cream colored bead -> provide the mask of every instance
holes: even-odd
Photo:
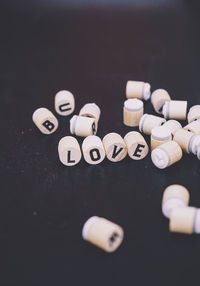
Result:
[[[192,121],[200,119],[200,105],[194,105],[196,106],[192,106],[189,110],[187,117],[188,121],[188,123],[191,123]]]
[[[88,103],[84,105],[81,109],[79,113],[79,116],[82,116],[91,117],[95,119],[96,123],[98,123],[100,117],[101,111],[97,104],[93,103]]]
[[[85,161],[90,164],[98,164],[104,160],[105,156],[105,151],[101,139],[97,136],[92,135],[85,138],[82,144],[82,149]]]
[[[144,138],[139,132],[134,131],[127,133],[126,136],[125,135],[124,140],[127,146],[128,150],[128,154],[131,159],[136,160],[140,160],[144,158],[148,153],[149,149],[147,144]]]
[[[120,161],[126,157],[127,153],[127,147],[123,139],[119,134],[115,133],[110,133],[105,136],[104,135],[103,141],[104,149],[105,147],[106,156],[109,160],[113,162],[117,162]]]
[[[149,114],[145,113],[141,118],[139,124],[139,128],[140,132],[143,132],[144,134],[151,135],[151,131],[154,127],[159,126],[166,122],[167,121],[163,118]]]
[[[162,113],[166,119],[171,119],[184,120],[186,119],[187,111],[187,101],[175,100],[170,100],[172,101],[167,101],[163,106]]]
[[[109,253],[113,252],[119,247],[123,240],[124,234],[122,227],[106,219],[101,217],[93,216],[87,220],[83,227],[82,234],[83,239],[87,241]]]
[[[139,126],[139,123],[144,111],[143,104],[144,103],[140,100],[136,98],[132,99],[129,99],[124,102],[123,115],[123,120],[125,125],[133,127]]]
[[[178,121],[174,120],[169,120],[165,122],[162,126],[168,128],[171,132],[172,136],[173,134],[173,137],[176,132],[178,130],[182,128],[182,126]]]
[[[74,110],[75,108],[75,101],[74,97],[72,93],[66,90],[60,90],[55,96],[55,109],[58,114],[64,116],[70,115]]]
[[[59,142],[58,146],[58,150],[59,158],[62,163],[67,166],[73,166],[80,162],[82,156],[81,154],[81,150],[78,142],[74,137],[70,136],[65,136],[67,137],[63,137]]]
[[[74,134],[78,136],[85,137],[86,137],[90,135],[95,135],[97,131],[97,126],[94,118],[85,117],[81,116],[74,115],[71,119],[70,122],[70,128],[71,134]]]
[[[35,124],[42,133],[48,135],[53,133],[57,130],[58,126],[58,121],[51,111],[46,108],[38,108],[33,114],[32,119]]]
[[[180,207],[184,207],[188,205],[190,196],[189,192],[184,186],[175,184],[173,185],[171,185],[166,188],[163,194],[162,203],[162,212],[165,217],[169,218],[172,210],[175,208]]]
[[[128,81],[126,87],[126,97],[129,98],[136,98],[146,100],[148,100],[150,97],[151,92],[150,91],[151,87],[149,83],[147,83],[140,81]]]
[[[200,135],[200,120],[196,120],[194,121],[193,121],[187,125],[182,129],[185,129],[186,130],[194,133]]]
[[[182,207],[178,208],[174,208],[172,211],[170,216],[169,229],[171,232],[175,232],[189,234],[195,233],[199,234],[200,232],[200,209],[199,209],[192,207]]]
[[[176,132],[174,137],[173,140],[178,143],[183,150],[187,153],[193,153],[195,156],[197,153],[197,149],[199,148],[200,144],[200,135],[195,134],[192,132],[182,129],[181,129]]]
[[[166,90],[162,89],[158,89],[154,91],[151,96],[151,102],[154,108],[154,109],[156,112],[161,114],[162,112],[162,108],[164,104],[166,101],[170,101],[171,100],[170,96]]]
[[[180,146],[174,141],[170,141],[168,142],[163,144],[156,148],[152,151],[151,156],[152,161],[155,166],[161,169],[163,169],[179,161],[182,157],[182,150]]]
[[[157,126],[153,128],[151,132],[151,151],[160,145],[161,145],[167,142],[172,140],[172,136],[170,131],[169,129],[162,126]]]

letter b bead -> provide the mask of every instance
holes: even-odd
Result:
[[[57,130],[58,126],[58,121],[51,111],[46,108],[38,108],[33,114],[32,119],[35,124],[42,133],[48,135],[53,133]]]

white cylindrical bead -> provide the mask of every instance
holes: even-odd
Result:
[[[166,101],[164,105],[163,106],[162,113],[166,119],[171,119],[184,120],[186,119],[187,111],[187,101],[176,100],[172,100],[170,101]]]
[[[58,114],[64,116],[70,115],[74,110],[75,108],[75,100],[73,95],[70,91],[64,90],[60,90],[55,96],[55,109]]]
[[[95,135],[97,131],[97,126],[94,118],[92,118],[81,116],[74,115],[71,119],[70,122],[70,128],[71,134],[74,134],[78,136],[85,137],[89,136],[90,135]]]
[[[151,151],[160,145],[161,145],[173,139],[172,138],[171,132],[168,128],[161,126],[155,126],[151,131]]]
[[[140,100],[136,98],[132,99],[129,99],[124,102],[123,113],[123,121],[125,125],[133,127],[139,126],[139,122],[143,114],[144,110],[143,106],[143,102]]]
[[[200,135],[200,120],[195,120],[193,121],[192,121],[187,125],[182,129],[185,129],[186,130],[194,133]]]
[[[128,154],[131,159],[136,160],[140,160],[144,158],[148,153],[149,149],[147,144],[144,138],[139,132],[134,131],[127,133],[126,136],[125,135],[124,140],[127,146],[128,150]]]
[[[128,81],[126,87],[126,97],[129,98],[136,98],[140,99],[147,100],[150,98],[151,90],[150,92],[151,87],[149,83],[147,83],[140,81]]]
[[[196,106],[192,106],[189,110],[187,117],[188,121],[188,123],[192,123],[190,122],[200,119],[200,105],[194,105]]]
[[[162,112],[162,108],[164,104],[166,101],[170,101],[171,100],[170,96],[166,90],[162,89],[158,89],[154,91],[151,96],[151,102],[154,108],[154,109],[156,112],[161,114]]]
[[[104,135],[103,141],[104,149],[105,147],[106,156],[109,160],[113,162],[117,162],[120,161],[126,157],[127,153],[127,147],[124,140],[123,139],[119,134],[115,133],[110,133],[105,136]]]
[[[36,110],[35,111],[32,116],[32,119],[34,123],[42,133],[48,135],[53,133],[57,130],[58,126],[58,121],[57,119],[49,109],[41,107],[43,108],[39,108]]]
[[[98,136],[97,136],[92,135],[85,138],[82,144],[82,149],[84,158],[87,163],[94,165],[94,164],[98,164],[104,160],[105,156],[105,152],[103,144],[101,140]]]
[[[165,122],[162,126],[168,128],[171,132],[172,136],[173,134],[173,137],[176,132],[178,130],[182,128],[182,125],[176,120],[169,120]]]
[[[81,150],[78,142],[75,137],[69,136],[65,136],[67,137],[63,137],[59,142],[58,146],[58,150],[59,158],[62,163],[67,166],[73,166],[77,164],[81,159],[82,155],[81,154]]]
[[[169,218],[172,210],[175,208],[180,207],[184,207],[188,205],[190,196],[189,192],[184,186],[175,184],[173,185],[171,185],[166,188],[163,194],[162,203],[162,212],[165,217]]]
[[[98,123],[100,117],[101,111],[98,105],[94,103],[88,103],[84,105],[81,109],[79,113],[79,116],[82,116],[91,117],[95,119],[96,123]]]
[[[197,233],[198,235],[200,232],[200,209],[198,209],[194,207],[182,207],[178,208],[174,208],[171,212],[169,224],[169,229],[171,232],[175,232],[187,234]]]
[[[168,142],[163,144],[159,146],[152,151],[151,156],[152,161],[155,166],[161,169],[163,169],[179,161],[182,157],[182,150],[180,146],[174,141],[170,141]]]
[[[200,135],[195,134],[192,132],[188,131],[184,129],[179,129],[175,134],[173,140],[178,143],[183,150],[187,153],[192,153],[195,155],[197,154],[197,150],[200,145]]]
[[[124,234],[122,227],[104,218],[96,216],[92,216],[94,217],[89,218],[84,225],[82,231],[82,235],[83,239],[87,241],[109,253],[113,252],[119,247],[123,240]]]
[[[153,115],[145,113],[141,118],[139,124],[139,128],[140,132],[143,132],[144,134],[151,135],[151,131],[154,127],[159,126],[166,122],[166,119]]]

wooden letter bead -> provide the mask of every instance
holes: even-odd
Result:
[[[58,126],[58,121],[51,111],[46,108],[38,108],[33,114],[32,119],[35,124],[42,133],[48,135],[53,133],[57,130]]]
[[[148,100],[150,97],[151,92],[150,91],[151,87],[149,83],[147,83],[140,81],[128,81],[126,87],[126,97],[129,98],[136,98],[146,100]]]
[[[184,187],[185,186],[173,184],[175,185],[171,185],[166,188],[163,194],[162,205],[162,212],[165,217],[169,218],[172,210],[175,208],[180,207],[185,207],[189,204],[189,200],[190,196],[189,191]]]
[[[162,89],[158,89],[154,91],[151,96],[151,102],[154,108],[154,109],[156,112],[161,114],[162,112],[162,108],[164,104],[166,101],[170,101],[171,100],[170,96],[166,90]]]
[[[71,119],[70,122],[70,128],[71,134],[74,134],[78,136],[85,137],[91,135],[95,135],[97,131],[97,126],[94,118],[85,117],[81,116],[74,115]]]
[[[141,100],[134,98],[136,99],[129,99],[124,102],[123,115],[123,120],[125,125],[133,127],[139,126],[139,123],[141,118],[143,114],[144,109],[143,108],[143,103]]]
[[[110,133],[103,137],[103,144],[105,149],[106,155],[109,160],[113,162],[117,162],[120,161],[126,157],[127,153],[127,148],[125,143],[123,139],[119,134],[115,133]]]
[[[192,132],[196,134],[200,135],[200,120],[197,120],[193,121],[184,127],[185,130]]]
[[[151,151],[160,145],[161,145],[173,139],[172,138],[171,132],[168,128],[161,126],[157,126],[153,128],[151,132]]]
[[[75,102],[74,97],[72,93],[66,90],[61,90],[63,91],[59,91],[55,96],[55,109],[58,114],[64,116],[70,115],[74,110],[75,106]]]
[[[162,126],[168,128],[171,132],[172,136],[173,134],[173,137],[176,132],[178,130],[182,128],[182,126],[178,121],[174,120],[169,120],[165,122]]]
[[[200,119],[200,105],[196,105],[190,108],[187,116],[188,122],[189,123],[193,122],[192,121]]]
[[[140,160],[144,158],[148,153],[149,149],[147,144],[144,138],[139,132],[134,131],[127,133],[126,136],[125,135],[124,140],[127,146],[128,150],[128,154],[131,159],[136,160]]]
[[[59,158],[62,163],[67,166],[73,166],[77,164],[81,159],[82,155],[81,154],[81,150],[78,142],[74,137],[70,136],[65,136],[67,137],[63,137],[59,142],[58,147]]]
[[[181,159],[182,157],[182,150],[180,146],[174,141],[170,141],[168,142],[163,144],[156,148],[152,151],[151,156],[152,161],[155,166],[161,169],[163,169],[175,163]]]
[[[83,116],[90,117],[95,119],[96,123],[98,123],[100,116],[101,112],[100,109],[97,104],[93,103],[89,103],[87,104],[86,104],[82,107],[80,111],[79,116]]]
[[[97,136],[92,135],[85,138],[82,144],[82,149],[85,161],[90,164],[98,164],[104,160],[105,156],[105,151],[101,139]]]
[[[171,212],[170,218],[169,229],[171,232],[175,232],[187,234],[197,233],[198,235],[200,232],[200,209],[199,209],[192,207],[182,207],[178,208],[174,208]]]
[[[169,101],[167,101],[163,106],[162,113],[166,119],[171,119],[184,120],[186,119],[187,111],[187,101],[173,100]]]
[[[149,114],[145,113],[141,118],[139,124],[139,130],[145,134],[150,135],[151,135],[151,131],[154,127],[159,126],[166,122],[167,121],[163,118]]]
[[[119,247],[123,240],[124,234],[123,229],[118,225],[106,219],[101,217],[94,216],[90,218],[89,218],[84,225],[82,231],[82,235],[83,239],[87,241],[109,253],[113,252]]]
[[[181,129],[176,132],[174,137],[173,140],[178,143],[183,150],[187,153],[193,153],[195,156],[197,153],[197,151],[200,145],[200,135],[195,134],[192,132],[182,129]]]

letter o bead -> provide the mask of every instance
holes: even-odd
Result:
[[[182,207],[178,208],[174,208],[171,213],[170,217],[169,226],[169,230],[172,232],[176,232],[180,233],[189,234],[195,233],[200,234],[200,209],[193,207]]]
[[[65,136],[67,137],[63,137],[59,142],[58,146],[58,150],[59,158],[62,163],[67,166],[73,166],[77,164],[81,159],[82,155],[81,154],[81,150],[78,142],[75,137],[69,136]]]
[[[172,210],[175,208],[180,207],[185,207],[189,204],[189,200],[190,196],[189,192],[184,186],[175,184],[173,185],[171,185],[166,188],[163,194],[162,205],[162,212],[165,217],[169,218]]]
[[[131,159],[136,160],[140,160],[146,157],[148,153],[149,149],[147,144],[144,138],[140,133],[135,131],[130,131],[132,132],[127,133],[125,137],[124,136],[124,140],[127,146],[128,150],[128,154]]]
[[[105,147],[106,156],[109,160],[113,162],[117,162],[120,161],[126,157],[127,153],[127,147],[123,139],[119,134],[115,133],[110,133],[105,136],[104,135],[103,141],[104,149]]]
[[[84,158],[87,163],[92,165],[101,163],[104,160],[105,156],[105,152],[104,147],[101,140],[98,136],[92,135],[85,138],[82,144],[82,149]]]
[[[43,108],[38,108],[33,114],[32,119],[34,123],[42,133],[48,135],[53,133],[57,130],[58,126],[58,121],[51,111],[46,108],[45,108],[41,107]]]
[[[118,225],[106,219],[101,217],[94,216],[90,218],[89,218],[84,225],[82,231],[82,235],[83,239],[87,241],[109,253],[113,252],[119,247],[123,240],[124,234],[123,229]]]
[[[64,116],[70,115],[74,110],[75,108],[75,100],[73,95],[70,91],[64,90],[60,90],[55,96],[55,109],[58,114]]]

